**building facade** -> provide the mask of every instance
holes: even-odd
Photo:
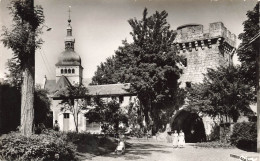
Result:
[[[215,69],[220,66],[226,66],[233,63],[233,55],[235,51],[236,40],[236,36],[227,29],[222,22],[215,22],[209,24],[209,29],[204,31],[204,26],[199,24],[191,24],[183,25],[177,28],[176,32],[177,32],[175,43],[177,47],[178,53],[186,58],[186,62],[184,65],[184,73],[181,77],[179,81],[181,82],[181,87],[190,86],[190,83],[202,83],[204,78],[203,74],[207,73],[207,69],[210,68]]]
[[[62,98],[61,99],[60,92],[69,86],[72,86],[78,84],[82,84],[87,87],[88,91],[87,95],[91,97],[97,95],[103,99],[104,101],[109,102],[112,98],[116,99],[120,102],[120,106],[123,108],[128,105],[135,100],[135,96],[127,91],[130,87],[130,83],[122,84],[96,85],[90,86],[87,84],[91,82],[83,81],[83,68],[81,64],[81,58],[79,54],[75,52],[74,46],[75,42],[75,38],[73,37],[72,32],[71,19],[68,20],[67,34],[64,41],[65,46],[65,50],[61,53],[56,64],[56,80],[48,80],[46,75],[43,84],[43,88],[49,91],[50,95],[49,96],[52,101],[51,109],[53,113],[53,124],[56,120],[59,125],[61,131],[75,131],[76,129],[74,121],[74,115],[69,111],[61,111],[62,106],[61,102]],[[78,116],[78,131],[88,131],[97,133],[101,133],[100,125],[88,123],[88,118],[85,117],[85,113],[89,111],[84,109]],[[94,108],[89,106],[89,109]]]
[[[236,36],[226,29],[222,22],[209,23],[209,29],[204,31],[204,26],[199,24],[189,24],[178,27],[176,31],[177,34],[174,42],[177,48],[178,53],[184,56],[186,61],[183,68],[184,73],[179,80],[181,83],[181,87],[190,87],[192,83],[202,83],[204,75],[209,67],[215,69],[219,66],[227,66],[232,63],[233,55],[235,51],[236,40]],[[74,131],[75,129],[74,118],[70,111],[60,111],[62,106],[60,103],[62,98],[60,98],[58,94],[60,90],[68,86],[79,84],[83,84],[87,87],[89,96],[99,95],[106,101],[116,98],[120,102],[122,108],[128,106],[132,102],[136,102],[136,95],[129,93],[130,85],[129,83],[123,84],[114,84],[90,86],[84,81],[83,74],[84,67],[82,67],[80,55],[74,50],[75,39],[72,34],[71,20],[69,18],[68,22],[67,33],[64,41],[65,49],[60,55],[56,64],[56,80],[48,80],[45,76],[44,85],[44,89],[49,90],[52,100],[53,122],[58,121],[61,131]],[[98,125],[88,124],[88,119],[84,116],[87,110],[80,114],[79,115],[79,123],[78,127],[79,131],[87,131],[92,128],[96,133],[100,132],[100,126]],[[215,120],[213,120],[209,117],[202,117],[206,132],[206,136],[210,134]]]
[[[236,35],[231,33],[224,25],[222,22],[215,22],[209,24],[209,29],[205,30],[203,25],[197,24],[190,24],[179,26],[176,31],[177,35],[176,36],[175,43],[179,54],[185,56],[185,63],[183,69],[183,73],[179,80],[182,88],[187,87],[191,87],[192,83],[202,83],[204,78],[204,74],[206,74],[208,68],[215,69],[220,66],[227,66],[233,63],[233,56],[235,52],[236,40]],[[210,135],[212,131],[213,126],[215,126],[215,123],[219,123],[219,119],[213,119],[207,116],[203,116],[202,118],[205,129],[206,135]]]

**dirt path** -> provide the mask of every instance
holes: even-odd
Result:
[[[240,155],[255,156],[260,156],[255,153],[251,153],[247,152],[237,149],[215,149],[211,148],[207,149],[203,148],[196,148],[190,144],[186,145],[185,148],[179,148],[173,149],[170,143],[150,141],[149,142],[145,141],[129,140],[131,141],[127,141],[129,146],[128,146],[124,155],[120,155],[110,154],[102,156],[97,156],[92,158],[92,160],[97,161],[122,161],[127,160],[150,161],[238,161],[239,159],[234,158],[230,157],[230,154]]]

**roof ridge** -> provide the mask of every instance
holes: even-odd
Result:
[[[70,82],[66,76],[62,75],[57,82],[55,87],[55,91],[58,90],[62,89],[61,88],[60,84],[61,86],[62,84],[61,85],[62,81],[63,79],[64,81],[64,85],[67,86],[72,86]]]
[[[117,85],[128,85],[129,84],[130,86],[130,83],[117,83],[113,84],[109,84],[95,85],[89,85],[86,87],[93,86],[104,86]]]

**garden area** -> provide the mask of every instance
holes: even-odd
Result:
[[[116,147],[118,142],[115,138],[109,137],[105,137],[102,135],[94,135],[89,133],[63,132],[59,132],[52,130],[45,130],[40,134],[34,134],[29,137],[24,136],[17,132],[12,132],[8,134],[5,134],[0,137],[0,160],[64,160],[81,160],[90,159],[94,156],[107,154],[113,152]]]

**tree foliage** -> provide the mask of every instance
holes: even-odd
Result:
[[[16,130],[17,128],[20,124],[20,112],[21,96],[20,92],[17,88],[12,86],[9,84],[1,84],[0,82],[0,134],[6,133]]]
[[[20,110],[21,98],[21,91],[14,86],[8,83],[4,84],[0,84],[0,112],[1,110],[0,117],[1,122],[0,127],[0,133],[7,133],[11,131],[15,131],[20,124],[20,120],[21,116],[20,117],[21,108]],[[35,99],[34,103],[35,111],[34,109],[35,121],[35,127],[36,127],[41,123],[43,123],[47,128],[52,126],[52,120],[50,108],[51,103],[47,95],[47,91],[43,89],[37,88],[36,87],[35,94]]]
[[[123,111],[120,107],[120,103],[115,99],[113,99],[108,102],[107,102],[98,96],[95,96],[90,104],[96,108],[91,109],[86,113],[86,117],[88,118],[90,123],[93,122],[100,122],[104,128],[105,127],[108,125],[112,126],[115,132],[118,132],[118,130],[120,122],[127,124],[128,122],[126,114]]]
[[[80,113],[84,113],[82,112],[87,109],[87,105],[86,100],[87,95],[86,95],[88,91],[86,87],[85,88],[83,84],[79,84],[72,86],[68,86],[65,88],[61,89],[59,97],[61,97],[62,98],[60,103],[62,106],[60,110],[63,112],[64,112],[68,111],[72,113],[74,119],[75,129],[76,127],[76,132],[78,132],[78,117]]]
[[[2,39],[1,40],[5,46],[6,47],[12,49],[13,53],[13,59],[17,60],[17,62],[19,66],[19,68],[23,69],[26,65],[34,63],[34,56],[30,55],[33,53],[34,54],[35,49],[40,47],[43,42],[43,41],[39,36],[42,32],[40,27],[39,26],[44,23],[43,7],[37,5],[33,10],[32,10],[29,5],[31,5],[25,2],[27,1],[17,0],[13,0],[15,1],[11,1],[11,6],[8,7],[13,18],[13,23],[12,27],[9,31],[8,28],[4,26],[3,29]],[[36,31],[33,33],[32,35],[32,31]]]
[[[33,133],[34,121],[34,102],[35,70],[35,50],[41,46],[42,40],[38,37],[42,30],[38,27],[44,23],[44,18],[43,11],[42,7],[38,6],[34,7],[34,0],[12,0],[10,8],[9,6],[11,16],[13,17],[13,24],[10,31],[5,27],[3,27],[2,41],[5,47],[12,49],[13,53],[13,59],[18,61],[19,69],[21,69],[23,77],[22,85],[21,114],[21,126],[20,130],[23,135],[29,136]]]
[[[19,60],[15,59],[8,59],[7,66],[9,73],[7,74],[6,75],[9,85],[10,84],[13,86],[17,87],[19,89],[21,88],[22,80],[22,74]]]
[[[234,66],[230,66],[228,67],[220,67],[215,70],[213,69],[208,69],[208,73],[205,76],[203,83],[197,84],[192,84],[192,88],[187,88],[188,92],[188,109],[197,112],[201,112],[210,116],[214,117],[219,116],[224,117],[222,116],[227,116],[232,118],[235,123],[241,114],[242,113],[247,114],[251,112],[249,105],[253,98],[253,94],[252,90],[250,86],[245,84],[241,78],[242,76],[240,75],[239,68]]]
[[[128,21],[133,30],[130,33],[133,39],[133,43],[130,43],[125,40],[112,57],[107,59],[106,63],[101,63],[96,72],[92,80],[92,84],[126,83],[131,83],[131,92],[137,93],[137,95],[142,105],[140,107],[145,116],[145,120],[149,124],[149,118],[153,118],[153,111],[158,108],[165,110],[168,108],[172,108],[175,104],[179,90],[177,81],[179,78],[182,72],[178,65],[184,61],[182,57],[176,54],[173,43],[176,33],[172,30],[170,30],[170,26],[166,19],[168,15],[166,11],[158,12],[157,10],[153,15],[149,16],[146,7],[143,13],[143,17],[140,21],[135,18]]]
[[[239,47],[237,52],[238,56],[239,59],[242,64],[241,65],[241,71],[244,76],[243,77],[245,83],[249,84],[253,87],[256,87],[257,81],[256,77],[257,67],[257,54],[259,54],[258,50],[257,48],[259,44],[255,44],[253,43],[249,44],[253,37],[259,34],[260,27],[259,24],[259,3],[257,3],[253,10],[247,12],[247,20],[243,22],[244,28],[244,30],[238,37],[242,42]]]
[[[48,91],[39,87],[37,87],[35,91],[35,96],[34,107],[35,125],[37,126],[41,123],[42,123],[48,128],[52,127],[52,115],[50,107],[51,105],[51,101],[48,96]]]

